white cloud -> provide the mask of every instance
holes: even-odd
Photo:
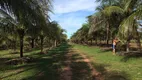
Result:
[[[53,4],[54,8],[54,12],[57,13],[66,13],[73,12],[77,11],[82,10],[94,11],[96,6],[98,6],[98,3],[95,3],[95,0],[54,0]]]
[[[56,14],[51,14],[51,19],[56,21],[60,24],[62,28],[67,30],[68,39],[69,37],[70,39],[71,34],[72,34],[77,31],[86,20],[86,17],[94,13],[95,11],[96,6],[98,6],[98,3],[95,3],[95,0],[54,0],[53,4],[54,10],[52,11]]]
[[[75,13],[74,11],[74,13],[62,14],[63,15],[59,14],[53,15],[50,17],[55,20],[60,24],[63,29],[67,30],[67,34],[69,38],[71,35],[72,34],[78,29],[81,27],[82,23],[86,22],[85,21],[85,18],[83,18],[87,15],[84,15],[84,17],[82,17],[83,15],[81,14],[84,14],[79,12],[81,11]]]

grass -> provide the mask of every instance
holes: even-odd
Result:
[[[97,71],[102,73],[103,77],[107,80],[142,80],[142,57],[137,58],[135,57],[128,57],[120,56],[112,55],[112,51],[108,50],[103,50],[99,47],[90,47],[81,45],[73,44],[74,48],[81,52],[82,53],[88,56],[88,58],[90,58],[94,67],[95,67]]]
[[[47,53],[45,54],[39,54],[40,50],[34,49],[31,51],[25,52],[24,55],[26,57],[31,57],[35,60],[33,62],[20,64],[16,65],[4,64],[9,60],[11,60],[19,57],[19,53],[12,54],[11,51],[12,50],[4,50],[0,51],[0,80],[2,79],[3,80],[60,80],[60,73],[62,73],[62,70],[67,66],[65,62],[67,59],[65,55],[69,52],[69,53],[73,53],[71,57],[71,65],[70,65],[72,69],[72,80],[92,80],[91,74],[91,70],[87,64],[88,63],[86,63],[82,61],[80,62],[76,62],[76,61],[84,59],[78,54],[82,53],[86,55],[87,55],[87,57],[91,59],[92,63],[92,64],[97,71],[102,73],[102,74],[105,79],[106,80],[142,80],[142,57],[137,58],[135,57],[130,57],[116,56],[112,55],[112,52],[108,50],[102,50],[98,47],[90,47],[81,45],[73,44],[73,46],[72,46],[65,43],[53,49],[45,52]],[[79,50],[77,51],[79,52],[73,52],[75,51],[71,48]]]
[[[19,53],[14,54],[10,53],[12,51],[10,50],[6,50],[0,51],[0,80],[2,79],[3,80],[59,80],[60,73],[60,69],[64,66],[63,60],[64,62],[65,60],[64,56],[68,50],[69,46],[70,45],[64,44],[62,44],[62,45],[58,47],[53,49],[46,52],[48,54],[39,54],[40,50],[34,50],[30,52],[24,53],[25,58],[26,57],[30,57],[34,58],[34,61],[29,63],[25,63],[16,65],[4,64],[9,60],[11,60],[19,57],[20,56]]]
[[[74,46],[69,45],[65,43],[53,49],[45,52],[47,53],[45,54],[39,54],[40,50],[33,49],[32,51],[29,51],[25,53],[24,54],[25,57],[31,57],[35,60],[33,62],[20,64],[19,65],[15,65],[5,64],[8,60],[13,60],[11,59],[19,58],[19,53],[14,53],[16,54],[11,53],[11,50],[7,50],[0,51],[0,80],[2,79],[3,80],[62,80],[61,75],[64,71],[66,72],[65,68],[68,67],[68,63],[66,61],[70,60],[68,59],[70,58],[66,56],[70,54],[66,54],[68,53],[71,53],[70,59],[71,63],[70,65],[72,74],[71,76],[72,80],[94,80],[92,76],[90,66],[89,68],[88,63],[83,61],[84,58],[77,52],[76,52],[71,48]]]

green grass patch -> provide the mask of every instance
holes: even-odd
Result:
[[[99,47],[90,47],[81,45],[73,44],[74,48],[78,50],[86,55],[91,59],[92,63],[98,72],[101,72],[106,80],[142,80],[142,57],[137,58],[135,57],[130,57],[120,56],[112,55],[112,51],[107,50],[105,51],[103,50]]]
[[[69,45],[68,45],[65,43],[63,44],[58,47],[53,49],[46,52],[46,54],[39,54],[40,50],[34,50],[24,53],[24,56],[27,57],[31,57],[35,60],[33,62],[20,64],[16,65],[4,64],[9,60],[13,60],[11,59],[19,58],[20,54],[18,53],[14,53],[16,54],[11,53],[11,50],[6,50],[0,51],[0,80],[2,79],[3,80],[59,80],[60,72],[60,70],[64,65],[63,61],[65,61],[64,54],[68,51]]]

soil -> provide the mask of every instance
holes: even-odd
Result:
[[[60,80],[103,80],[101,74],[102,73],[97,72],[92,65],[90,59],[88,59],[85,55],[74,49],[71,49],[65,56],[67,60],[65,62],[66,66],[63,68],[60,76]],[[80,57],[76,58],[72,57],[75,55],[77,55]],[[84,63],[86,65],[84,65],[85,67],[82,67],[84,66],[80,65],[80,63]],[[84,68],[86,67],[87,65],[88,67],[86,68],[90,68],[88,69]],[[75,64],[76,63],[78,64]]]

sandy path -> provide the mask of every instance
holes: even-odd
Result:
[[[81,63],[85,63],[86,66],[90,66],[88,68],[92,71],[90,73],[91,79],[92,80],[102,80],[101,77],[101,73],[97,72],[92,65],[90,60],[83,54],[78,51],[73,49],[74,50],[70,50],[65,56],[67,60],[65,62],[66,66],[63,68],[60,76],[60,80],[72,80],[73,76],[74,77],[73,73],[75,72],[72,72],[78,68],[70,66],[72,65],[79,66],[80,61]],[[88,75],[88,73],[87,69],[83,68],[79,70],[77,70],[79,74],[84,74]],[[75,58],[77,59],[73,60],[72,61],[73,55],[79,55],[80,58]],[[78,80],[80,80],[79,76],[80,77],[81,76],[77,75],[75,76],[79,78]],[[90,77],[89,79],[85,78],[87,79],[83,79],[85,80],[88,79],[86,80],[90,80]],[[73,64],[74,62],[78,64]]]
[[[80,53],[80,54],[84,59],[83,58],[84,62],[86,62],[87,63],[92,71],[91,73],[92,75],[92,79],[95,80],[102,80],[101,75],[102,74],[96,71],[96,70],[91,63],[91,62],[86,56],[86,55]]]
[[[71,54],[70,52],[65,55],[65,56],[67,60],[65,62],[66,66],[63,68],[60,76],[60,80],[72,80],[72,71],[70,65],[71,65],[71,61],[72,53]]]

